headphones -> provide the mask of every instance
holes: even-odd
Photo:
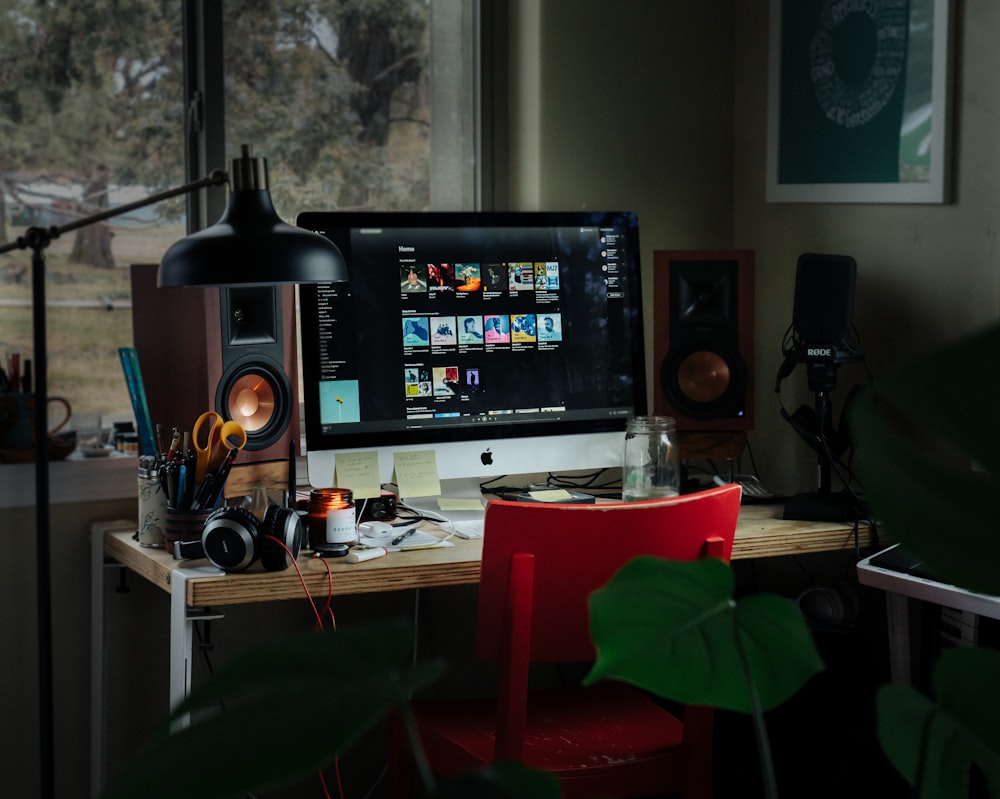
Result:
[[[269,571],[280,571],[286,569],[298,556],[304,540],[304,529],[298,514],[295,510],[274,505],[269,505],[261,522],[246,509],[238,507],[222,507],[211,513],[205,523],[202,534],[201,544],[204,554],[213,565],[227,572],[237,572],[246,570],[259,559],[264,568]]]
[[[832,627],[843,627],[852,625],[857,619],[860,612],[861,600],[857,589],[849,583],[843,583],[834,587],[813,586],[802,591],[797,598],[797,604],[807,621],[818,625]]]

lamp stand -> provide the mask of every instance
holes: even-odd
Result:
[[[159,276],[160,285],[271,285],[277,283],[341,282],[347,280],[347,267],[341,252],[324,236],[283,223],[275,211],[267,189],[266,162],[251,156],[249,144],[241,147],[241,157],[233,161],[233,184],[228,206],[219,222],[174,244],[162,258]],[[0,255],[16,249],[32,249],[33,331],[36,372],[34,428],[37,556],[38,627],[41,799],[54,799],[53,648],[52,635],[50,481],[49,466],[45,275],[45,250],[59,235],[178,196],[229,182],[229,174],[218,169],[202,179],[59,226],[30,228],[14,242],[0,246]]]
[[[51,585],[50,487],[47,407],[48,403],[45,270],[44,249],[52,239],[39,235],[28,244],[32,250],[32,298],[33,352],[36,366],[34,427],[35,453],[36,580],[39,677],[40,797],[47,799],[54,796],[54,726],[52,616]]]
[[[32,314],[35,379],[33,389],[35,400],[34,426],[36,559],[36,572],[39,696],[38,702],[39,718],[40,799],[53,799],[55,795],[54,778],[55,772],[51,563],[50,473],[49,468],[46,299],[46,264],[44,252],[51,242],[64,233],[180,195],[205,187],[224,184],[228,179],[225,172],[216,171],[200,180],[57,227],[30,227],[14,242],[0,247],[0,255],[18,249],[30,249],[32,253]]]

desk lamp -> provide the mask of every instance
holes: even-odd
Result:
[[[158,286],[269,285],[279,283],[340,282],[348,280],[345,260],[337,247],[325,237],[284,223],[274,209],[268,189],[266,161],[252,157],[249,145],[242,145],[240,156],[231,162],[231,174],[218,170],[196,181],[59,226],[28,228],[22,236],[0,248],[0,255],[18,249],[32,250],[32,316],[35,375],[35,415],[33,427],[35,454],[36,554],[38,625],[41,798],[54,797],[53,669],[52,637],[50,481],[49,476],[45,268],[45,249],[65,233],[178,196],[231,181],[231,190],[226,210],[215,225],[193,234],[172,245],[164,255],[158,274]]]

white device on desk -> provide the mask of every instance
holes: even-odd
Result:
[[[443,538],[419,530],[411,524],[391,524],[384,522],[373,521],[360,524],[358,528],[358,542],[363,553],[367,549],[384,549],[388,551],[394,551],[418,549],[439,546],[452,546],[452,543]],[[347,562],[359,562],[358,558]],[[360,558],[363,560],[371,558]]]
[[[898,545],[894,546],[859,561],[857,567],[859,583],[886,591],[887,616],[890,650],[890,670],[894,681],[911,683],[910,642],[908,597],[941,606],[994,619],[1000,619],[1000,596],[982,594],[932,579],[920,566],[894,557],[899,554]],[[915,565],[920,573],[914,571]]]

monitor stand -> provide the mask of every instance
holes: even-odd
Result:
[[[483,478],[457,478],[440,481],[441,494],[436,496],[408,497],[401,500],[406,506],[428,517],[441,516],[457,521],[483,519],[485,512],[485,502],[480,485]]]

